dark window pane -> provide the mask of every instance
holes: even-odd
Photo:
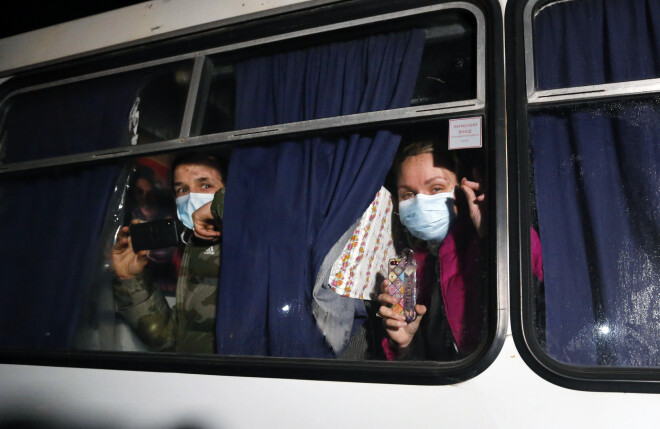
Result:
[[[179,135],[190,77],[190,63],[88,80],[19,94],[9,99],[4,109],[1,140],[4,152],[3,163],[26,161],[114,148],[119,146],[173,138]],[[98,135],[107,123],[125,124],[113,129],[114,134]],[[136,130],[134,124],[140,124]]]
[[[453,10],[417,18],[413,24],[408,20],[404,26],[398,21],[381,23],[364,28],[344,30],[348,35],[332,34],[339,39],[335,44],[380,34],[382,38],[394,32],[406,29],[416,28],[423,32],[423,51],[416,76],[413,93],[408,105],[417,106],[476,98],[476,63],[476,22],[474,16],[464,11]],[[247,51],[238,53],[234,58],[226,54],[216,56],[211,59],[213,63],[209,93],[200,95],[208,98],[204,106],[197,114],[203,116],[201,134],[207,134],[235,130],[234,117],[236,98],[244,98],[240,94],[236,96],[236,65],[252,58],[276,54],[273,58],[283,55],[283,50],[292,51],[291,46],[281,47],[276,45],[265,50],[261,48],[253,53]],[[293,50],[308,49],[322,50],[327,45],[328,33],[321,36],[313,36],[308,40],[298,40]],[[317,112],[313,119],[335,116],[339,114]],[[328,62],[318,64],[320,70],[326,70],[334,66]],[[315,67],[313,63],[300,64],[300,68]],[[364,64],[354,64],[355,67],[368,67],[368,62]],[[380,109],[367,108],[359,111],[376,111]],[[273,75],[264,75],[263,79],[273,79]],[[282,76],[292,71],[281,70]],[[390,33],[384,32],[383,27],[390,28]],[[271,123],[282,123],[288,120],[279,120]],[[263,100],[252,100],[256,105]],[[335,74],[325,78],[338,78]],[[366,58],[363,53],[356,56]],[[349,110],[344,113],[357,113]]]
[[[52,348],[67,348],[72,345],[94,273],[102,257],[100,237],[111,195],[116,181],[117,171],[112,165],[99,167],[69,168],[46,175],[30,175],[3,179],[0,183],[0,196],[3,202],[0,208],[2,231],[0,235],[0,265],[4,276],[0,286],[4,298],[0,304],[0,345],[9,347]]]
[[[477,80],[476,69],[477,60],[476,55],[476,28],[474,17],[466,13],[458,14],[451,20],[425,28],[426,36],[426,42],[421,64],[411,104],[415,106],[456,101],[476,98],[476,84]]]
[[[568,107],[535,113],[530,119],[534,188],[539,230],[543,249],[544,290],[538,287],[536,322],[540,340],[551,357],[568,364],[642,367],[659,365],[660,314],[658,307],[660,280],[660,155],[657,142],[660,137],[660,106],[658,98],[632,101],[619,101],[597,106]]]

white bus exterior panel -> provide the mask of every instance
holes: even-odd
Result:
[[[447,386],[419,386],[236,377],[10,365],[0,365],[0,422],[12,412],[24,410],[27,415],[50,421],[65,422],[72,427],[168,428],[183,427],[248,429],[259,428],[317,428],[321,429],[387,427],[431,428],[596,428],[650,427],[660,420],[660,409],[657,395],[614,393],[582,392],[559,387],[544,380],[530,370],[518,355],[509,335],[503,349],[494,363],[480,375],[466,382]]]
[[[275,9],[300,3],[310,3],[310,0],[196,0],[192,1],[176,0],[158,0],[142,3],[25,33],[0,40],[0,72],[28,67],[89,53],[138,41],[144,41],[159,36],[166,36],[171,33],[184,31],[188,33],[195,31],[202,26],[267,10],[271,12]]]

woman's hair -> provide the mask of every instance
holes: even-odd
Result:
[[[387,179],[394,203],[398,206],[398,201],[397,184],[401,166],[406,159],[423,154],[430,153],[433,155],[434,165],[445,168],[456,174],[457,181],[459,185],[465,172],[466,168],[462,163],[456,151],[449,151],[446,146],[446,140],[444,144],[438,139],[418,139],[411,141],[402,141],[401,145],[397,153],[388,179]],[[424,242],[405,233],[405,229],[401,223],[397,221],[392,226],[393,240],[397,251],[401,251],[404,247],[417,244]],[[468,214],[467,202],[463,193],[459,186],[456,193],[456,201],[459,216],[464,216]]]
[[[428,153],[433,154],[434,161],[434,165],[443,167],[455,173],[459,181],[463,176],[462,165],[457,155],[447,149],[442,147],[440,141],[431,139],[426,139],[410,142],[403,142],[395,158],[394,167],[395,181],[399,174],[402,163],[408,158]]]

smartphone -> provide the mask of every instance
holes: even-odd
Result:
[[[158,249],[168,247],[177,246],[180,241],[180,235],[183,230],[183,224],[177,219],[161,219],[161,220],[132,224],[129,227],[132,245],[134,251]]]
[[[409,249],[405,249],[400,256],[390,259],[388,266],[388,277],[390,284],[388,290],[389,294],[395,298],[398,302],[391,308],[396,312],[404,315],[406,322],[411,322],[415,320],[417,316],[415,310],[417,295],[417,286],[416,281],[417,265],[414,256],[414,252]]]

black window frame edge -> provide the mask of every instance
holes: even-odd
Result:
[[[438,385],[455,384],[475,377],[491,365],[500,353],[505,339],[507,327],[508,260],[507,187],[504,104],[504,74],[502,14],[498,0],[466,0],[483,12],[485,23],[485,102],[478,115],[485,116],[484,133],[489,138],[487,159],[489,184],[493,182],[496,199],[489,205],[497,213],[489,215],[489,228],[496,234],[489,242],[489,259],[488,272],[495,274],[488,286],[497,285],[497,291],[489,301],[488,331],[479,349],[464,359],[452,362],[417,361],[413,362],[361,361],[266,357],[256,356],[191,355],[113,351],[55,350],[45,351],[4,348],[0,349],[0,364],[11,364],[141,371],[316,380],[397,384]],[[19,173],[71,165],[80,165],[137,156],[237,143],[218,141],[224,133],[197,137],[182,138],[160,143],[140,152],[100,154],[96,159],[75,160],[76,155],[65,157],[69,162],[46,165],[43,160],[21,163],[22,169],[0,172],[0,179]],[[387,118],[382,124],[415,123],[463,116],[460,111],[450,113],[437,113],[418,118]],[[337,13],[351,16],[350,5],[368,5],[374,10],[379,10],[378,2],[358,0],[324,6],[324,10],[345,7]],[[245,142],[254,143],[282,137],[282,133],[273,136],[264,133],[246,137]],[[364,129],[381,123],[366,122],[321,131],[332,132],[359,127]],[[396,3],[398,9],[408,9],[420,4],[438,4],[427,0]],[[294,136],[320,132],[315,126],[307,131],[296,131],[286,135]],[[8,94],[0,85],[0,96]],[[390,111],[396,114],[400,109]]]
[[[528,76],[525,61],[525,8],[531,2],[535,2],[535,10],[557,0],[509,0],[505,11],[507,80],[507,112],[508,126],[507,139],[509,170],[510,238],[510,300],[512,336],[517,349],[524,362],[538,375],[549,382],[562,387],[582,391],[649,393],[660,393],[660,368],[620,368],[590,366],[586,367],[564,364],[551,358],[540,346],[534,336],[530,318],[532,301],[531,280],[531,262],[529,228],[531,224],[530,202],[529,163],[529,142],[528,113],[539,107],[568,103],[575,105],[623,98],[627,96],[612,93],[590,96],[580,99],[549,101],[541,105],[529,102]],[[626,86],[620,83],[601,85],[610,88]],[[628,97],[641,95],[628,92]]]

